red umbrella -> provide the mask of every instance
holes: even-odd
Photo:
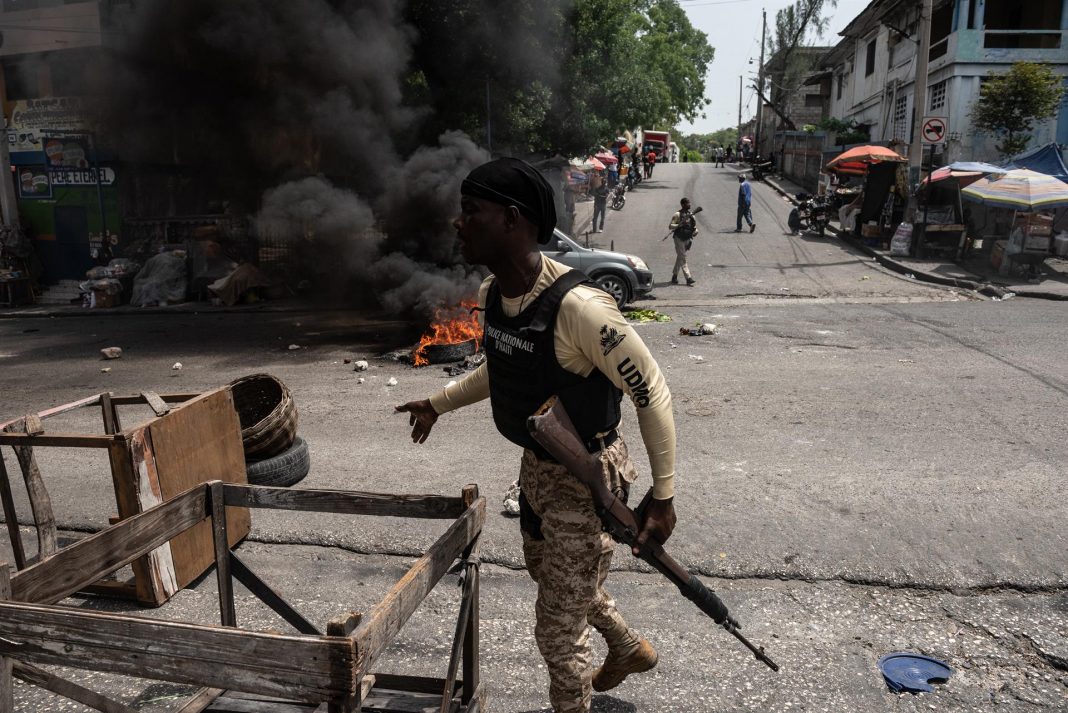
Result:
[[[601,152],[594,155],[594,157],[603,163],[607,165],[614,164],[618,163],[618,159],[610,152]]]
[[[948,167],[941,167],[932,172],[929,177],[926,177],[920,182],[924,184],[929,183],[935,183],[950,179],[957,179],[961,188],[969,185],[985,175],[983,172],[973,171],[960,171],[952,169]]]
[[[888,148],[879,146],[864,145],[850,149],[831,160],[826,167],[845,173],[864,174],[868,165],[886,162],[896,162],[900,163],[907,162],[907,159]]]

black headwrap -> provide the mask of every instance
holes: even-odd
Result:
[[[484,164],[474,169],[462,183],[461,194],[483,199],[502,205],[514,205],[522,215],[539,228],[538,243],[547,244],[551,239],[557,220],[553,190],[542,174],[525,162],[515,158],[500,158]]]

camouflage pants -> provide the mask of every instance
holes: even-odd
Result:
[[[602,530],[589,490],[559,464],[539,460],[531,451],[524,451],[520,474],[521,491],[530,507],[541,520],[541,540],[523,531],[524,555],[528,571],[538,586],[535,638],[550,675],[550,701],[555,713],[584,713],[590,709],[591,697],[592,657],[589,639],[589,624],[598,629],[611,649],[624,651],[638,644],[637,636],[627,626],[604,585],[610,566],[614,543]],[[621,437],[601,453],[609,488],[626,490],[637,474]]]

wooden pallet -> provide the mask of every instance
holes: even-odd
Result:
[[[476,486],[466,486],[460,497],[384,495],[360,492],[259,487],[212,481],[192,488],[144,512],[117,523],[13,574],[7,565],[0,566],[0,713],[13,712],[12,677],[18,678],[106,713],[134,713],[131,708],[38,667],[40,663],[204,687],[175,713],[201,713],[205,711],[244,713],[258,703],[243,693],[268,699],[271,706],[251,709],[273,713],[348,713],[352,711],[435,711],[439,713],[475,713],[483,709],[484,694],[479,681],[479,544],[487,507]],[[265,508],[315,512],[454,520],[447,530],[366,616],[350,611],[328,622],[324,633],[292,607],[230,550],[228,528],[231,508]],[[203,626],[60,606],[56,603],[202,524],[206,517],[211,531],[222,626]],[[459,558],[463,590],[445,677],[440,679],[370,673],[374,665],[430,591]],[[299,633],[288,635],[238,629],[232,580],[236,579]]]
[[[247,483],[239,420],[228,386],[202,394],[173,394],[160,396],[150,391],[126,397],[103,393],[0,424],[0,445],[13,446],[22,472],[37,532],[39,560],[53,556],[57,550],[56,528],[50,496],[33,451],[38,447],[102,448],[108,451],[118,513],[112,523],[135,516],[196,485],[213,480]],[[158,606],[205,572],[214,562],[211,527],[205,521],[132,563],[134,577],[129,581],[107,580],[87,585],[88,592],[134,599],[145,605]],[[57,433],[44,430],[44,419],[86,407],[100,407],[104,434]],[[27,558],[18,525],[9,479],[3,461],[0,457],[0,496],[17,569],[22,570],[33,560]],[[156,416],[136,426],[123,430],[118,407],[148,404]],[[248,510],[235,508],[228,513],[231,546],[249,534],[251,522]]]

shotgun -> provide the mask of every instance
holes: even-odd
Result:
[[[602,462],[599,458],[589,453],[559,399],[554,395],[527,420],[527,427],[534,439],[573,475],[590,488],[596,511],[607,533],[615,540],[631,547],[637,546],[637,537],[640,531],[640,514],[651,497],[651,491],[646,496],[637,514],[610,491],[604,480]],[[683,595],[748,648],[756,658],[774,671],[779,671],[779,666],[766,655],[763,648],[755,646],[739,631],[741,625],[730,615],[726,606],[717,595],[664,551],[662,545],[651,538],[641,548],[639,557],[675,584]]]

